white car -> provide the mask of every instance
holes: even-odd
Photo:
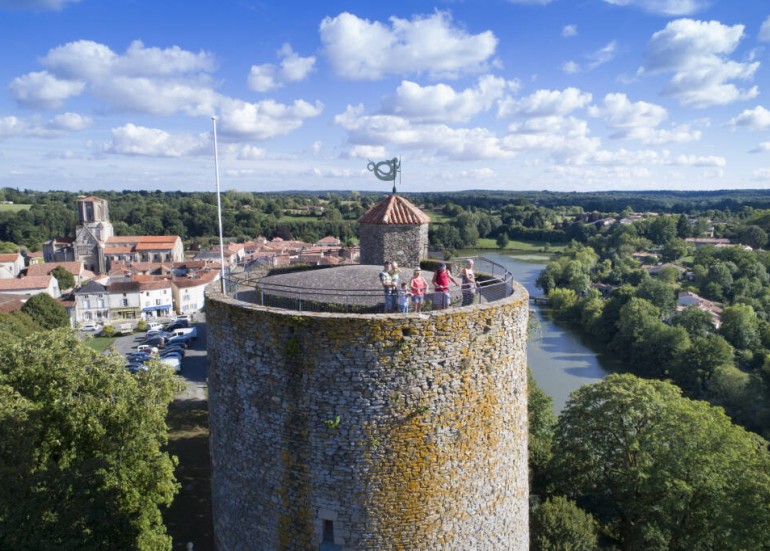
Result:
[[[93,321],[86,321],[79,327],[83,331],[90,332],[94,332],[100,329],[101,325]]]
[[[161,323],[157,322],[151,322],[147,324],[146,329],[148,331],[158,330],[162,329],[163,325]]]
[[[181,362],[176,358],[167,357],[165,358],[160,358],[158,361],[161,363],[171,366],[178,374],[181,370]]]

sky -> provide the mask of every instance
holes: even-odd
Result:
[[[216,126],[220,189],[241,191],[326,190],[389,191],[392,184],[378,180],[367,168],[369,162],[401,158],[398,190],[408,192],[486,189],[556,191],[770,189],[770,2],[763,0],[397,0],[382,2],[320,0],[0,0],[0,188],[79,191],[114,190],[214,191],[216,187],[213,131]]]

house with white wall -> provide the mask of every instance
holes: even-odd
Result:
[[[6,254],[0,254],[0,278],[15,278],[19,276],[20,272],[24,269],[25,265],[24,258],[19,251],[18,253]]]
[[[74,319],[75,323],[83,323],[92,321],[102,323],[109,323],[110,317],[108,290],[106,286],[94,281],[91,281],[82,287],[74,291],[75,304],[74,313]]]
[[[172,283],[173,287],[175,311],[180,314],[188,314],[200,311],[203,307],[205,303],[205,298],[204,293],[207,286],[220,280],[220,272],[216,270],[204,271],[192,272],[186,277],[175,278]]]
[[[55,298],[59,298],[61,295],[56,278],[50,275],[42,276],[18,278],[0,278],[0,293],[23,295],[35,295],[41,293],[46,293]]]
[[[173,312],[174,306],[173,299],[172,284],[169,279],[159,279],[161,280],[140,281],[139,286],[141,309],[141,315],[143,319],[150,319],[169,316]]]

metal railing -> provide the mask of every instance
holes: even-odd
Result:
[[[285,283],[274,277],[269,277],[267,268],[253,264],[248,267],[241,265],[230,271],[225,278],[227,295],[242,301],[265,306],[305,312],[357,313],[361,314],[384,313],[385,296],[381,286],[374,285],[370,288],[329,288]],[[478,284],[478,289],[465,289],[460,286],[450,286],[450,307],[467,306],[473,304],[492,302],[506,298],[513,293],[513,276],[504,266],[483,257],[473,257],[475,274]],[[427,291],[420,311],[426,312],[439,309],[442,301],[439,293]],[[459,272],[468,256],[445,261],[449,269],[459,282]],[[397,299],[393,299],[394,307],[389,313],[398,313]],[[414,312],[415,304],[409,299],[409,312]],[[426,276],[431,290],[430,278]],[[318,268],[324,270],[334,268]]]

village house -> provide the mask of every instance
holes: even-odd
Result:
[[[172,280],[172,289],[175,308],[176,312],[180,314],[189,314],[197,312],[201,310],[205,303],[205,298],[204,293],[207,286],[220,280],[220,272],[217,270],[203,270],[192,272],[186,277],[179,277]]]
[[[20,252],[9,254],[0,254],[0,278],[15,278],[19,276],[20,272],[24,269],[25,265],[24,258]]]
[[[0,279],[0,293],[14,294],[19,295],[35,295],[41,293],[48,293],[52,298],[57,298],[61,295],[57,280],[52,275],[18,278],[6,278]]]
[[[87,322],[108,323],[110,318],[110,313],[107,287],[94,281],[90,281],[74,292],[75,303],[73,321],[77,324],[81,324]]]
[[[83,263],[79,261],[72,261],[70,262],[55,262],[35,264],[31,264],[27,269],[27,277],[48,275],[52,271],[58,267],[62,267],[73,276],[75,282],[75,286],[79,287],[95,277],[94,273],[85,269]]]
[[[694,306],[707,313],[711,316],[711,320],[717,330],[721,325],[722,307],[716,303],[703,298],[696,294],[690,291],[680,291],[678,297],[676,311],[680,312],[688,307]]]

